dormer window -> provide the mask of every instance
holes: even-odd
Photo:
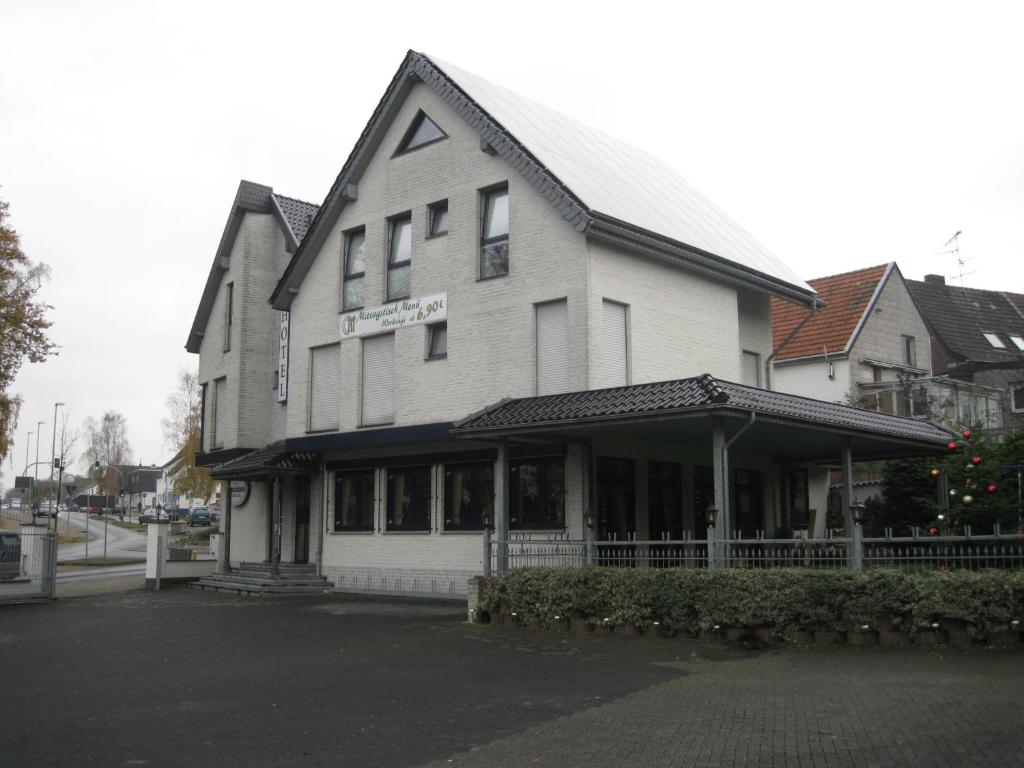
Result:
[[[440,127],[421,110],[416,115],[401,141],[394,155],[399,155],[442,140],[448,137]]]
[[[1006,346],[1000,337],[994,333],[982,332],[984,337],[993,348],[1001,349],[1005,349]]]

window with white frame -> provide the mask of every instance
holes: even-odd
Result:
[[[916,358],[916,346],[915,337],[904,335],[901,338],[903,362],[909,367],[916,367],[917,363]]]
[[[393,423],[395,416],[395,372],[394,333],[364,338],[362,342],[362,370],[361,387],[362,397],[361,422],[363,426]]]
[[[481,208],[481,238],[479,278],[484,279],[507,275],[509,271],[509,201],[507,184],[503,186],[482,191]]]
[[[427,359],[444,359],[447,355],[447,322],[444,322],[427,325]]]
[[[1017,382],[1010,385],[1010,393],[1011,409],[1015,412],[1019,412],[1024,411],[1024,382]]]
[[[742,372],[741,370],[742,383],[750,386],[761,387],[761,371],[760,354],[745,349],[742,353]]]
[[[536,321],[536,349],[537,395],[558,394],[569,390],[568,351],[568,318],[567,301],[564,299],[535,305]]]
[[[389,220],[389,228],[387,290],[387,302],[409,297],[411,293],[411,215],[403,215]]]
[[[224,448],[227,417],[226,378],[221,378],[214,381],[213,396],[211,405],[212,417],[210,422],[213,427],[210,440],[210,444],[213,449]]]
[[[601,366],[599,387],[627,386],[629,382],[628,367],[628,344],[627,305],[603,299],[602,306],[602,347]]]
[[[345,233],[345,247],[342,306],[345,311],[362,308],[364,304],[364,296],[365,258],[364,254],[365,238],[365,230],[361,228]]]
[[[339,407],[341,383],[340,344],[334,344],[312,348],[310,358],[310,383],[309,432],[338,430],[339,426]]]

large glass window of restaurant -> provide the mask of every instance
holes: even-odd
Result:
[[[682,516],[682,467],[679,463],[651,461],[648,464],[648,498],[650,539],[667,538],[673,540],[681,540],[683,531]]]
[[[334,531],[372,531],[374,527],[374,479],[375,471],[371,469],[360,469],[335,473],[334,508]]]
[[[733,503],[732,507],[734,515],[733,532],[739,532],[746,538],[755,537],[759,531],[764,531],[764,521],[760,472],[751,470],[738,469],[733,472]]]
[[[494,499],[493,462],[486,461],[445,465],[444,508],[444,529],[453,531],[468,530],[482,530],[484,526],[484,516],[492,525],[494,521]]]
[[[509,271],[509,212],[508,189],[507,185],[482,191],[481,214],[480,278],[484,279],[506,275]]]
[[[364,297],[365,257],[364,253],[365,239],[365,229],[359,229],[345,233],[345,250],[343,284],[343,310],[352,310],[362,308],[364,304]]]
[[[694,527],[693,536],[697,539],[704,539],[707,535],[707,509],[715,505],[714,480],[713,466],[699,465],[694,467]]]
[[[387,301],[392,301],[411,296],[411,215],[406,215],[389,220],[388,268],[387,281]]]
[[[431,531],[431,466],[421,466],[388,468],[387,475],[386,529],[388,532]]]
[[[597,458],[597,498],[598,536],[600,540],[627,541],[636,533],[635,495],[635,462],[631,459],[603,457]]]
[[[565,457],[556,457],[513,460],[510,464],[510,506],[509,525],[511,529],[530,530],[565,529]]]

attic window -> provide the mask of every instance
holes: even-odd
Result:
[[[1010,335],[1009,337],[1012,343],[1016,346],[1019,351],[1024,351],[1024,337],[1017,335]]]
[[[441,128],[423,112],[419,110],[406,132],[394,155],[399,155],[441,140],[448,138]]]
[[[991,346],[998,349],[1005,349],[1006,346],[1000,337],[994,333],[983,332],[982,334]]]

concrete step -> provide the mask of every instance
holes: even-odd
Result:
[[[204,578],[189,584],[190,588],[238,594],[264,596],[277,595],[322,594],[332,586],[325,580],[312,583],[301,583],[263,582],[247,580],[238,580],[230,578],[213,576]]]

